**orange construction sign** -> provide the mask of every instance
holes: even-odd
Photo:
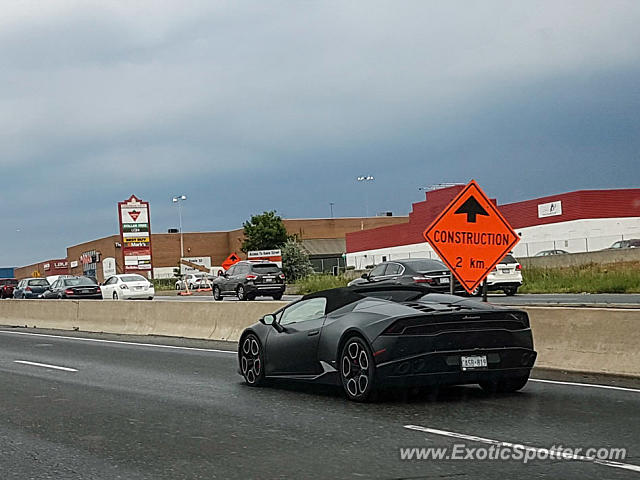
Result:
[[[509,253],[519,240],[519,237],[502,215],[473,179],[425,231],[424,236],[431,246],[460,282],[467,292],[472,293],[488,274],[505,255]]]
[[[240,261],[240,260],[239,256],[235,253],[231,253],[227,258],[221,265],[224,269],[224,270],[228,270],[231,266]]]

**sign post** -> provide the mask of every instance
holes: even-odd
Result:
[[[473,179],[422,234],[467,292],[472,293],[485,281],[488,274],[504,256],[510,252],[519,240],[518,235]],[[486,282],[483,289],[486,302]]]
[[[134,194],[129,199],[123,202],[118,202],[118,207],[120,228],[124,266],[123,273],[141,273],[141,271],[145,271],[149,272],[149,279],[152,275],[152,260],[151,237],[149,207],[149,203],[140,200]]]

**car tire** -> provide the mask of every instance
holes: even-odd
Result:
[[[340,376],[343,389],[347,398],[352,401],[359,402],[364,402],[371,399],[374,388],[375,365],[371,351],[365,340],[358,336],[351,336],[344,343],[340,355]]]
[[[255,387],[262,385],[265,381],[264,366],[264,353],[260,341],[254,334],[250,333],[244,337],[239,346],[239,354],[240,370],[248,386]]]
[[[113,300],[119,300],[119,298],[117,292],[114,291],[112,295]]]
[[[222,300],[222,296],[220,290],[221,289],[217,286],[214,286],[213,291],[213,297],[215,301],[219,301]]]
[[[527,375],[516,377],[508,377],[495,381],[485,382],[481,382],[480,385],[482,389],[489,393],[513,393],[522,389],[527,384],[529,377],[528,373]]]
[[[272,298],[275,300],[279,300],[278,301],[282,299],[283,295],[282,293],[274,295],[273,296]]]
[[[508,296],[513,296],[517,293],[518,287],[505,287],[504,289],[504,293]]]
[[[247,297],[245,289],[243,285],[239,285],[237,288],[236,293],[238,300],[242,301],[246,301],[247,299]]]

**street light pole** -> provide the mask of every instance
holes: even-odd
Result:
[[[333,210],[334,202],[330,202],[330,208],[331,214],[331,218],[333,218]]]
[[[374,176],[368,175],[364,176],[358,176],[357,179],[358,182],[366,182],[364,183],[372,182],[375,180]],[[365,186],[365,198],[366,216],[369,217],[368,195],[368,192]]]
[[[184,256],[184,246],[183,237],[182,214],[182,210],[181,203],[187,199],[187,195],[179,195],[172,198],[172,202],[177,204],[178,209],[179,221],[180,240],[181,256],[181,260]]]

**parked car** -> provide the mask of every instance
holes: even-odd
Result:
[[[640,239],[630,239],[626,240],[623,240],[613,243],[609,249],[613,249],[634,248],[640,248]]]
[[[369,272],[362,275],[362,277],[349,282],[348,286],[379,284],[382,285],[404,285],[421,284],[429,287],[432,291],[447,293],[450,291],[450,271],[444,263],[439,260],[423,258],[415,258],[413,259],[403,259],[384,262],[377,265]],[[456,292],[460,292],[464,291],[458,281],[454,279],[454,288]]]
[[[49,288],[49,282],[43,278],[28,278],[19,281],[13,292],[14,299],[31,299],[42,298],[42,294]]]
[[[552,249],[554,250],[544,250],[539,252],[534,255],[536,257],[548,256],[559,255],[567,254],[570,253],[564,250],[556,249]]]
[[[13,298],[13,292],[15,287],[17,286],[18,282],[15,278],[10,278],[8,279],[0,279],[0,299]]]
[[[221,300],[225,296],[236,296],[240,300],[252,300],[259,296],[270,296],[276,300],[280,300],[284,293],[286,287],[285,282],[285,276],[280,268],[276,263],[265,261],[241,261],[232,266],[225,272],[213,280],[213,296],[215,300]]]
[[[250,387],[257,387],[272,379],[280,378],[341,386],[347,398],[353,401],[366,401],[377,388],[448,384],[478,384],[489,392],[515,392],[525,386],[536,358],[528,315],[523,311],[509,307],[501,307],[449,295],[434,293],[422,284],[401,285],[365,284],[313,293],[271,314],[266,315],[257,323],[245,329],[239,340],[238,356],[239,372]]]
[[[204,278],[205,282],[209,276],[208,274],[203,272],[204,273],[195,273],[187,274],[180,280],[176,281],[175,286],[176,290],[185,290],[185,282],[189,285],[189,289],[197,289],[199,285],[201,285]]]
[[[126,299],[147,299],[152,300],[155,295],[155,290],[152,284],[143,276],[136,274],[118,274],[108,278],[101,287],[102,299],[111,299],[115,300]]]
[[[72,277],[60,278],[53,283],[48,290],[43,293],[42,297],[45,299],[102,299],[101,289],[91,278],[85,277]]]
[[[502,290],[508,297],[516,294],[518,289],[522,284],[522,271],[521,264],[510,254],[505,256],[487,276],[487,286],[488,291]],[[478,296],[481,292],[481,287],[479,287],[472,293]]]

